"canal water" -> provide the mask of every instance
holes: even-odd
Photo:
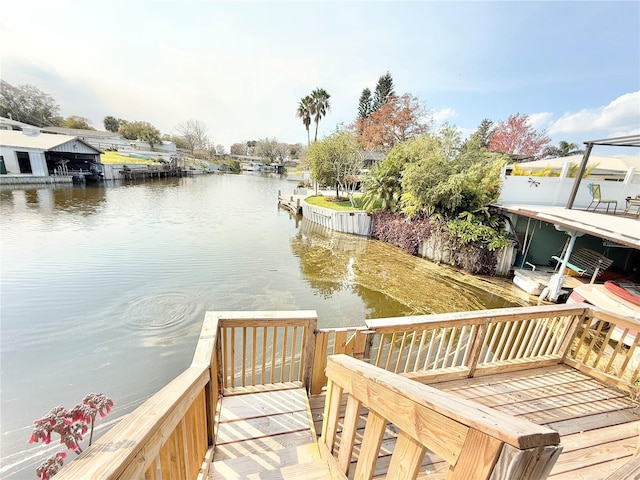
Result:
[[[317,310],[320,327],[359,326],[368,318],[524,305],[528,302],[507,280],[478,278],[407,255],[384,243],[328,231],[277,207],[277,191],[291,192],[295,184],[277,176],[247,175],[211,175],[95,187],[69,186],[0,189],[0,422],[0,477],[10,479],[35,478],[34,468],[46,456],[61,449],[59,445],[28,445],[32,422],[59,404],[70,408],[90,392],[107,393],[115,402],[115,411],[98,425],[100,432],[141,403],[190,364],[205,310]]]

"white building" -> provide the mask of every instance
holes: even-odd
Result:
[[[0,130],[0,154],[4,162],[6,174],[45,177],[52,175],[72,175],[76,173],[88,173],[96,170],[100,171],[100,151],[86,142],[74,136],[42,133],[38,130],[25,129],[23,130]]]

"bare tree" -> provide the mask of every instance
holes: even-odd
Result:
[[[271,163],[277,162],[281,164],[283,163],[286,156],[287,148],[286,144],[281,143],[275,138],[270,139],[268,138],[258,140],[255,149],[255,154],[261,157]]]
[[[247,155],[247,145],[244,143],[235,143],[231,145],[230,149],[230,153],[233,155]]]
[[[178,123],[174,128],[184,139],[189,146],[192,155],[196,149],[206,149],[209,143],[209,140],[207,134],[208,129],[205,123],[199,120],[191,119],[186,121]]]

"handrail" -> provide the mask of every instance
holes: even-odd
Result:
[[[311,387],[315,347],[314,337],[317,326],[317,313],[313,311],[253,311],[239,312],[215,312],[220,330],[220,340],[217,347],[218,369],[218,382],[224,392],[236,392],[256,386],[295,381],[301,382],[309,392]]]
[[[362,404],[372,409],[365,432],[366,443],[361,450],[363,459],[375,452],[379,431],[389,420],[401,428],[400,450],[409,452],[404,460],[392,460],[390,473],[416,461],[426,447],[451,463],[451,478],[486,478],[487,472],[474,470],[479,464],[509,472],[517,462],[536,464],[544,470],[555,461],[557,450],[553,434],[516,419],[411,381],[471,376],[563,362],[613,386],[637,393],[640,373],[640,322],[581,304],[490,310],[366,321],[367,326],[317,330],[316,311],[280,312],[206,312],[191,366],[116,425],[56,475],[59,480],[99,479],[116,480],[167,477],[190,478],[205,477],[215,442],[217,412],[222,395],[262,389],[264,384],[296,380],[315,393],[327,383],[327,426],[323,426],[323,443],[332,454],[337,443],[337,416],[343,392],[349,395],[340,445],[349,445]],[[350,460],[350,446],[338,451],[338,463],[343,472]],[[507,472],[493,477],[508,478]]]
[[[507,321],[520,320],[540,317],[546,314],[559,313],[565,315],[579,315],[584,313],[586,306],[578,304],[564,304],[562,305],[551,305],[489,309],[438,314],[376,319],[369,319],[364,322],[368,328],[379,333],[388,333],[408,331],[424,324],[430,324],[434,327],[448,327],[463,324],[470,325],[484,323],[491,320]]]
[[[213,445],[214,435],[213,421],[219,397],[215,380],[217,376],[214,349],[217,342],[217,318],[207,311],[191,366],[117,424],[56,475],[56,480],[83,480],[89,478],[96,480],[124,480],[146,478],[157,478],[157,473],[195,479],[199,473],[208,448]]]
[[[577,334],[565,359],[565,363],[598,379],[608,384],[634,394],[638,394],[640,379],[640,362],[637,358],[640,351],[640,321],[589,306],[584,317],[578,326]]]
[[[546,306],[509,308],[396,318],[367,320],[366,325],[373,334],[370,340],[372,344],[368,350],[372,364],[419,381],[434,379],[469,377],[509,370],[515,370],[563,362],[579,320],[586,310],[584,305],[551,305]]]
[[[515,471],[519,472],[518,478],[545,478],[561,451],[559,434],[555,431],[509,415],[479,404],[416,382],[344,355],[337,355],[329,358],[327,365],[328,383],[321,440],[322,452],[328,460],[336,463],[339,470],[347,476],[352,460],[354,442],[363,407],[369,410],[355,471],[355,478],[371,478],[384,432],[389,421],[399,430],[397,444],[392,455],[387,478],[415,478],[427,448],[450,464],[448,479],[507,479]],[[338,426],[343,395],[348,397],[340,434]]]

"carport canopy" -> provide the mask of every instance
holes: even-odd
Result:
[[[594,145],[622,147],[640,147],[640,134],[636,135],[633,135],[596,140],[594,140],[583,142],[586,146],[574,183],[565,208],[572,209],[578,189],[585,171],[588,160]]]

